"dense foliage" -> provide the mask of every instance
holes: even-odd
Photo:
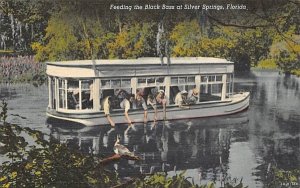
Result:
[[[298,1],[268,0],[243,1],[248,10],[225,10],[221,11],[213,10],[135,10],[110,10],[110,4],[121,4],[116,1],[104,1],[100,0],[88,1],[79,0],[73,1],[39,1],[1,0],[0,19],[1,27],[0,31],[1,49],[20,51],[28,53],[33,50],[38,61],[55,60],[119,58],[135,58],[147,56],[209,56],[226,58],[235,62],[237,70],[249,70],[252,66],[267,67],[277,67],[287,73],[299,73],[300,55],[300,13],[300,5]],[[211,5],[211,1],[192,2],[187,0],[178,1],[173,5],[184,4],[192,4],[197,5],[206,3]],[[126,5],[143,5],[150,3],[144,2],[121,1]],[[151,4],[173,4],[168,1],[151,1]],[[230,3],[240,5],[241,1],[231,0]],[[230,2],[219,0],[218,4],[225,5]]]
[[[1,50],[7,51],[12,50],[16,53],[21,54],[32,54],[32,50],[30,46],[33,42],[41,40],[45,33],[44,29],[46,28],[48,20],[50,16],[49,11],[52,10],[48,8],[52,6],[48,1],[38,0],[30,1],[32,0],[0,0],[0,46]]]

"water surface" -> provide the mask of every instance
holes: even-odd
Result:
[[[254,71],[249,74],[236,77],[236,91],[246,90],[251,92],[250,106],[248,110],[234,115],[199,119],[172,121],[135,125],[135,130],[130,129],[126,126],[119,126],[113,131],[107,126],[85,127],[76,127],[66,123],[47,121],[45,111],[48,101],[47,86],[36,87],[29,85],[0,85],[0,98],[6,98],[8,102],[9,118],[10,122],[40,130],[57,138],[62,142],[79,145],[84,152],[91,152],[105,157],[113,154],[113,146],[117,135],[121,135],[121,142],[145,160],[139,162],[122,160],[109,167],[117,170],[121,176],[134,176],[141,172],[146,173],[158,171],[166,171],[171,175],[186,170],[186,174],[196,183],[204,183],[210,180],[216,181],[219,186],[222,178],[227,177],[243,178],[244,184],[250,187],[263,187],[268,165],[273,165],[285,170],[300,169],[300,93],[299,89],[300,78],[292,76],[286,77],[277,72],[269,71]]]

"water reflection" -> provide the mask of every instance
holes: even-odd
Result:
[[[126,161],[122,160],[113,166],[121,176],[135,175],[141,172],[146,173],[161,171],[178,171],[190,169],[197,169],[197,174],[201,174],[201,179],[219,180],[220,174],[225,173],[228,166],[230,145],[235,142],[242,142],[248,140],[247,131],[248,117],[246,111],[235,115],[220,117],[206,118],[184,121],[174,121],[143,124],[137,124],[134,129],[121,125],[113,129],[106,126],[102,126],[78,128],[77,126],[69,126],[50,124],[51,134],[63,143],[67,143],[71,145],[77,145],[82,151],[106,157],[113,155],[113,148],[117,135],[121,135],[120,143],[124,145],[144,160],[140,161]]]
[[[294,76],[286,76],[280,75],[276,72],[256,71],[254,73],[256,77],[256,83],[250,86],[246,85],[242,82],[236,86],[240,88],[253,90],[250,101],[249,116],[250,119],[248,128],[249,132],[249,143],[257,162],[254,174],[260,178],[263,182],[268,181],[265,179],[267,172],[268,166],[275,167],[280,169],[289,170],[300,169],[300,129],[299,125],[300,119],[300,113],[299,109],[300,103],[300,96],[299,89],[300,79]]]

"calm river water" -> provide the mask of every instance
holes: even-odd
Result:
[[[47,120],[45,113],[48,99],[47,86],[36,87],[29,85],[0,85],[0,98],[6,98],[9,106],[9,121],[18,124],[40,130],[57,138],[62,142],[79,145],[84,152],[91,152],[105,156],[113,155],[113,146],[117,135],[121,135],[121,142],[144,159],[140,162],[127,161],[123,160],[110,166],[118,171],[121,176],[130,176],[142,172],[147,173],[157,171],[166,171],[171,175],[186,170],[185,175],[190,177],[196,183],[204,183],[210,180],[216,181],[217,185],[221,185],[219,180],[227,175],[236,178],[243,178],[243,183],[251,187],[263,187],[267,169],[269,165],[278,167],[285,170],[300,169],[300,78],[292,76],[288,77],[272,71],[252,71],[249,75],[236,76],[236,91],[244,90],[251,92],[250,106],[248,110],[234,115],[218,117],[176,121],[152,123],[145,125],[135,125],[135,130],[129,129],[125,126],[120,126],[113,130],[106,126],[86,127],[77,127],[63,123],[55,123]]]

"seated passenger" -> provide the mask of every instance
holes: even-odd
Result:
[[[77,87],[71,86],[68,88],[67,95],[68,105],[68,109],[76,109],[78,110],[80,106],[79,103],[79,88]]]
[[[119,100],[120,103],[126,96],[127,95],[129,94],[125,91],[126,90],[120,89],[116,95]]]
[[[110,116],[111,106],[111,98],[112,97],[108,96],[104,99],[103,103],[103,107],[104,113],[108,121],[113,128],[115,125],[115,124],[111,118]]]
[[[187,97],[187,104],[191,105],[192,104],[196,104],[198,100],[198,98],[199,90],[197,88],[193,88],[195,89],[190,90]]]
[[[136,101],[136,105],[138,108],[141,107],[144,109],[144,122],[147,122],[147,106],[145,101],[143,97],[140,93],[137,93]]]
[[[157,112],[156,101],[153,95],[151,94],[149,94],[147,100],[147,105],[151,105],[154,110],[154,114],[155,112],[154,117],[154,121],[158,120],[157,119]]]
[[[152,96],[156,96],[158,92],[158,88],[156,87],[154,87],[150,89],[150,92],[154,95]]]
[[[130,108],[130,104],[131,98],[134,96],[127,94],[125,98],[124,98],[120,104],[120,106],[123,110],[124,108],[124,114],[127,121],[131,126],[132,122],[130,118],[129,117],[128,112]]]
[[[166,105],[166,98],[163,90],[159,90],[156,97],[157,104],[160,104],[164,106]]]
[[[82,91],[81,98],[82,96],[82,102],[81,100],[82,104],[82,109],[92,109],[93,107],[93,99],[90,99],[90,93],[85,91]]]
[[[92,109],[93,107],[93,83],[94,82],[90,81],[89,86],[89,90],[85,90],[81,91],[81,93],[82,101],[81,99],[82,105],[82,109]]]
[[[188,94],[187,91],[183,90],[184,91],[179,92],[176,94],[175,101],[174,101],[176,105],[178,105],[180,107],[185,107],[184,104],[186,104],[187,94]]]

